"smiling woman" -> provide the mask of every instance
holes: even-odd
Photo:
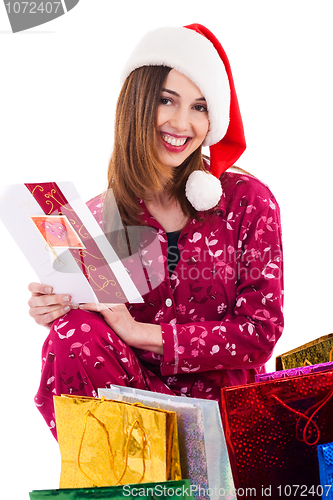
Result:
[[[170,132],[176,135],[174,123],[165,124],[166,116],[179,117],[179,108],[183,114],[185,104],[187,113],[192,112],[192,102],[165,92],[166,82],[180,78],[177,85],[184,84],[184,79],[193,93],[193,86],[195,90],[194,98],[202,95],[191,81],[179,72],[164,66],[145,66],[136,69],[127,78],[120,93],[117,105],[115,127],[114,146],[109,166],[108,176],[110,192],[106,195],[104,203],[104,227],[107,233],[114,231],[113,220],[113,194],[117,202],[117,207],[124,223],[132,225],[141,223],[138,208],[138,197],[149,203],[158,195],[165,196],[166,204],[170,208],[170,200],[177,201],[177,205],[187,217],[197,215],[195,210],[185,195],[185,186],[189,176],[195,170],[205,170],[199,141],[192,149],[185,147],[185,152],[168,151],[161,137],[161,125],[167,126],[166,132]],[[193,110],[193,112],[203,118],[208,125],[208,114]],[[174,170],[171,168],[181,164],[183,168]],[[166,219],[171,220],[170,209]],[[194,132],[187,130],[188,135]],[[191,128],[190,124],[184,126]],[[154,205],[149,208],[154,210]],[[205,139],[204,135],[201,142]]]
[[[42,378],[36,398],[37,405],[56,437],[52,396],[63,393],[96,396],[98,388],[119,384],[165,393],[220,400],[220,387],[253,382],[256,374],[263,371],[283,328],[282,251],[279,207],[268,187],[249,175],[227,171],[245,150],[243,127],[229,62],[221,44],[208,29],[200,25],[175,28],[161,28],[148,33],[139,43],[125,66],[122,76],[122,88],[117,103],[114,146],[108,169],[108,191],[89,202],[88,206],[120,254],[129,246],[131,226],[151,226],[161,246],[161,254],[145,248],[140,238],[138,257],[150,272],[143,304],[82,304],[79,308],[72,303],[69,296],[52,294],[46,285],[31,284],[30,314],[41,324],[52,327],[43,348]],[[118,209],[125,229],[120,231],[114,220]],[[210,147],[210,162],[203,160],[202,145]],[[134,280],[136,271],[130,257],[125,263]],[[152,287],[154,272],[160,279],[159,287]]]

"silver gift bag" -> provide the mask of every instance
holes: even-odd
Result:
[[[224,435],[218,403],[216,401],[178,396],[174,396],[121,386],[112,385],[109,389],[98,389],[99,397],[130,402],[139,402],[147,406],[169,410],[176,412],[179,438],[179,445],[182,473],[183,477],[190,480],[191,486],[191,493],[196,500],[235,500],[236,496],[226,444]]]

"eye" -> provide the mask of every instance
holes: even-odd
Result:
[[[171,98],[163,97],[160,98],[160,103],[164,105],[169,105],[173,103],[171,102],[173,102]]]
[[[195,104],[194,109],[200,112],[208,112],[207,106],[199,104],[197,105],[196,106]]]

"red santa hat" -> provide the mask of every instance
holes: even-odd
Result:
[[[141,40],[134,50],[126,64],[121,75],[122,83],[134,69],[144,66],[161,65],[173,68],[185,75],[199,88],[206,100],[210,125],[208,133],[203,144],[210,147],[210,174],[201,171],[195,171],[189,176],[186,186],[186,196],[194,207],[199,211],[213,208],[218,202],[222,194],[221,184],[219,178],[224,171],[235,163],[244,151],[246,147],[242,121],[229,62],[224,50],[215,36],[205,27],[199,24],[194,24],[183,27],[169,27],[161,28],[148,32]]]

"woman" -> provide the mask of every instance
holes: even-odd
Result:
[[[159,392],[219,400],[221,387],[252,382],[255,374],[263,370],[283,329],[282,253],[279,208],[269,189],[249,174],[226,172],[245,150],[243,128],[229,63],[221,45],[211,32],[200,24],[181,28],[162,28],[148,33],[133,52],[123,72],[123,85],[117,104],[114,148],[109,167],[109,184],[125,227],[142,225],[154,227],[161,243],[162,255],[150,256],[164,265],[165,275],[161,284],[144,295],[144,304],[85,304],[76,309],[69,296],[53,294],[47,285],[31,284],[30,314],[39,324],[52,327],[43,348],[42,377],[36,403],[56,437],[52,398],[54,394],[67,393],[96,396],[98,388],[114,384],[127,385]],[[113,218],[112,200],[108,193],[91,201],[88,206],[107,232],[112,234]],[[210,146],[210,165],[202,159],[201,145]],[[121,237],[117,249],[121,253]]]

